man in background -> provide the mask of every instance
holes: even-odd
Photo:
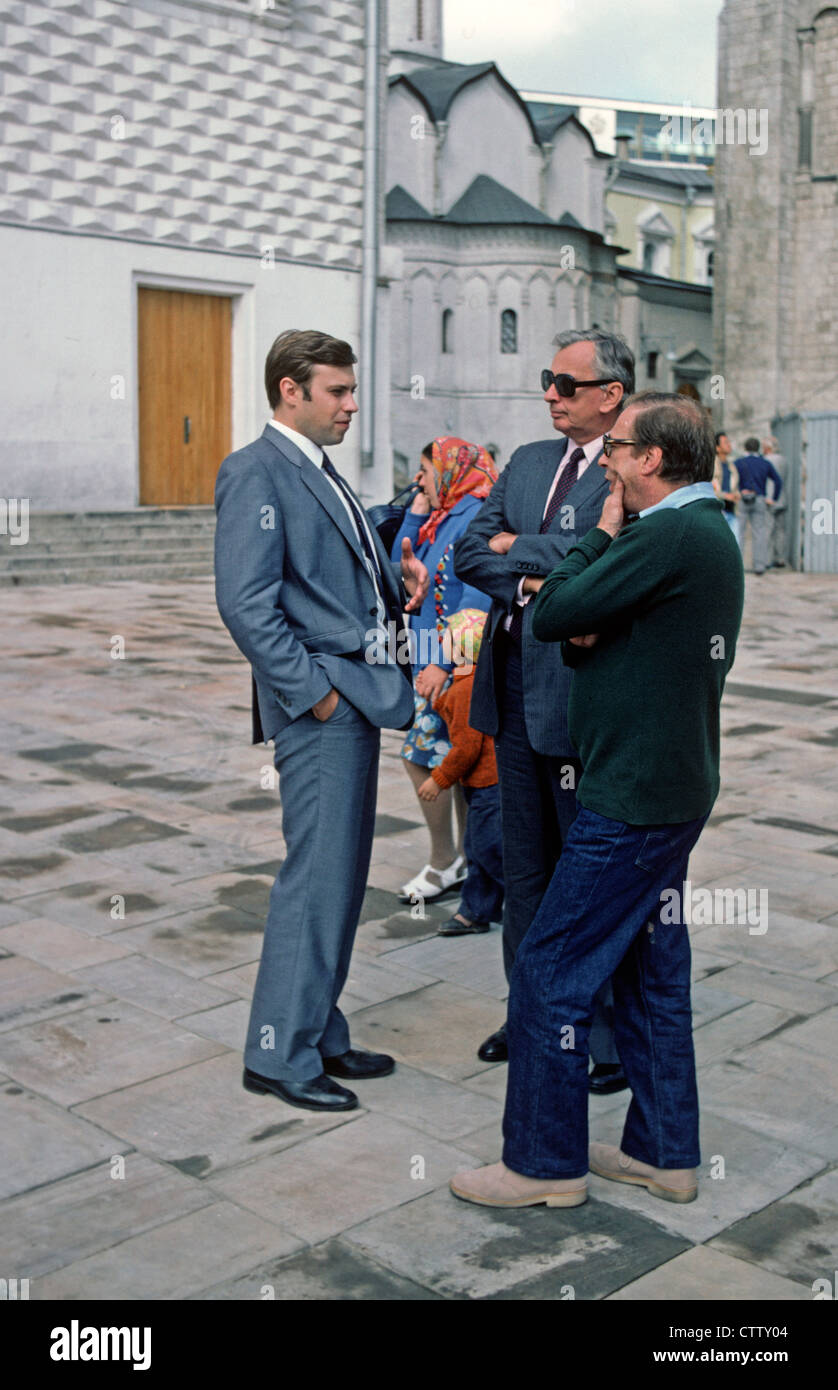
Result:
[[[739,490],[743,508],[741,542],[744,552],[746,523],[750,522],[752,545],[752,566],[754,574],[761,574],[772,565],[772,528],[770,512],[775,500],[780,498],[783,486],[781,477],[771,462],[759,453],[759,440],[752,436],[745,440],[746,454],[735,461],[739,478]],[[773,498],[767,495],[767,484],[769,480],[774,484]]]
[[[773,567],[785,567],[787,542],[786,524],[788,495],[787,486],[787,468],[785,456],[777,450],[777,440],[773,435],[767,437],[762,444],[762,454],[778,473],[782,482],[782,493],[773,495],[773,505],[771,510],[772,530],[770,554]]]

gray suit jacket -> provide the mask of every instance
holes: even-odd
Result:
[[[495,639],[514,601],[520,580],[528,575],[543,577],[558,565],[572,546],[598,521],[608,486],[603,469],[594,460],[569,492],[546,534],[538,534],[549,489],[569,441],[562,435],[523,446],[515,452],[482,507],[454,548],[454,569],[458,577],[491,595],[493,602],[478,658],[469,717],[473,727],[494,737],[499,731],[499,707],[495,679]],[[524,607],[522,645],[525,722],[529,741],[537,753],[566,757],[575,754],[567,729],[567,707],[572,671],[563,664],[560,644],[539,642],[532,636],[532,603]],[[497,555],[488,549],[488,541],[500,531],[514,532],[518,537],[506,555]]]
[[[371,636],[376,627],[376,593],[355,531],[328,478],[285,436],[268,424],[261,438],[226,458],[216,480],[217,526],[215,544],[216,597],[219,611],[237,646],[251,663],[253,675],[253,742],[267,741],[307,711],[334,687],[377,727],[407,728],[412,723],[414,707],[410,665],[366,660],[382,650]],[[405,594],[394,567],[371,525],[383,580],[386,616],[401,634]],[[407,641],[398,640],[396,650],[409,657]]]

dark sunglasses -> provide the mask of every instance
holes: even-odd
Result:
[[[619,445],[636,445],[638,442],[630,439],[623,439],[615,438],[606,433],[603,437],[602,450],[606,458],[610,458],[615,447]]]
[[[554,386],[559,396],[563,398],[569,398],[573,397],[577,389],[583,387],[598,386],[610,384],[610,379],[600,379],[589,381],[578,381],[572,375],[565,373],[553,374],[551,370],[546,368],[541,371],[541,386],[544,393]]]

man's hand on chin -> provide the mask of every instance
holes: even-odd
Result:
[[[410,596],[409,602],[405,606],[405,611],[409,613],[420,609],[429,590],[429,575],[426,567],[413,553],[411,541],[406,536],[402,541],[401,568],[401,575],[405,588]]]
[[[596,527],[605,531],[613,538],[618,535],[625,521],[624,502],[624,486],[620,478],[615,478],[611,486],[610,492],[605,500],[600,518]]]

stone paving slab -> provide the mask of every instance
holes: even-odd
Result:
[[[220,1052],[220,1046],[119,1000],[93,1006],[6,1033],[3,1040],[3,1066],[13,1078],[68,1107],[163,1072],[177,1070]]]
[[[616,1301],[637,1301],[660,1300],[685,1302],[694,1300],[747,1301],[800,1301],[811,1299],[811,1290],[798,1283],[772,1275],[757,1266],[703,1246],[696,1246],[609,1296]]]
[[[175,1218],[214,1203],[215,1199],[201,1183],[134,1151],[124,1155],[124,1178],[112,1174],[120,1172],[111,1159],[121,1151],[118,1141],[110,1139],[109,1157],[94,1166],[15,1198],[5,1205],[3,1215],[3,1258],[24,1277],[34,1280],[45,1274],[98,1253]]]
[[[2,1124],[0,1128],[0,1197],[6,1197],[52,1181],[66,1174],[104,1162],[115,1152],[114,1139],[100,1128],[35,1094],[10,1077],[0,1079],[0,1104],[2,1108]]]
[[[382,1004],[360,1011],[353,1016],[353,1031],[356,1042],[373,1050],[391,1053],[396,1059],[453,1081],[475,1072],[480,1065],[474,1055],[476,1046],[498,1026],[499,1007],[496,1001],[455,985],[439,982]]]
[[[172,916],[130,929],[123,929],[113,938],[131,949],[197,978],[230,969],[260,958],[264,923],[252,913],[239,909],[207,907]]]
[[[231,1002],[235,993],[220,988],[213,979],[195,979],[178,970],[169,968],[135,953],[116,961],[75,970],[75,976],[89,986],[94,986],[110,995],[129,1002],[169,1020],[180,1019],[197,1010],[210,1010],[217,1006]]]
[[[704,1106],[701,1116],[701,1150],[703,1161],[699,1173],[699,1198],[688,1204],[666,1202],[636,1185],[613,1182],[593,1174],[589,1175],[589,1192],[600,1200],[641,1213],[662,1227],[697,1244],[708,1240],[750,1212],[763,1208],[822,1170],[825,1161],[819,1154],[791,1146],[769,1136],[755,1135],[747,1126]],[[615,1108],[597,1117],[591,1124],[591,1138],[609,1144],[620,1144],[624,1115]]]
[[[39,1279],[34,1293],[42,1300],[181,1300],[223,1277],[245,1272],[263,1259],[287,1254],[300,1247],[301,1242],[269,1221],[227,1202],[219,1201],[125,1240],[121,1244],[69,1264]]]
[[[503,967],[501,930],[495,926],[489,933],[451,938],[434,936],[425,941],[391,950],[386,960],[424,972],[440,980],[444,980],[498,1000],[505,1000],[508,995],[508,986]],[[457,903],[453,902],[449,915],[453,915]]]
[[[0,1033],[5,1033],[56,1016],[73,1012],[104,1001],[108,997],[106,993],[74,976],[56,973],[24,957],[8,954],[0,959]],[[4,1043],[0,1048],[0,1053],[5,1051]]]
[[[833,1055],[824,1059],[778,1040],[764,1041],[738,1055],[736,1060],[713,1063],[703,1071],[700,1084],[701,1103],[720,1115],[735,1119],[757,1133],[774,1137],[792,1146],[833,1160],[838,1152],[838,1082]]]
[[[415,1200],[434,1187],[447,1182],[451,1172],[469,1166],[470,1155],[384,1115],[367,1113],[349,1124],[287,1149],[280,1164],[272,1157],[257,1160],[246,1167],[209,1178],[213,1191],[271,1220],[308,1241],[317,1242],[346,1230],[365,1218]]]
[[[409,1279],[398,1275],[346,1245],[339,1239],[333,1239],[289,1257],[266,1263],[242,1276],[227,1280],[191,1297],[202,1300],[255,1300],[274,1299],[278,1301],[342,1300],[367,1302],[392,1301],[439,1301],[441,1296]]]
[[[242,1057],[225,1050],[209,1060],[138,1083],[78,1106],[75,1111],[153,1157],[170,1162],[182,1172],[202,1178],[219,1170],[246,1164],[268,1154],[272,1155],[334,1127],[356,1121],[358,1111],[336,1116],[292,1108],[271,1095],[255,1095],[242,1088]]]
[[[187,888],[176,888],[166,876],[115,871],[108,865],[106,879],[101,874],[91,879],[78,881],[53,891],[29,894],[16,900],[10,921],[23,920],[23,916],[51,918],[66,926],[76,926],[92,935],[104,935],[199,906],[207,898],[192,896]],[[0,925],[6,924],[0,915]]]
[[[634,1213],[618,1211],[594,1200],[571,1210],[540,1207],[501,1211],[458,1201],[447,1189],[443,1189],[352,1228],[342,1239],[404,1277],[409,1277],[447,1297],[551,1300],[600,1298],[681,1252],[687,1243]]]
[[[99,940],[74,927],[65,925],[47,918],[33,918],[0,929],[0,945],[16,954],[62,971],[75,971],[90,965],[103,964],[132,954],[129,946],[119,944],[117,940]]]
[[[810,1286],[818,1278],[828,1278],[834,1286],[836,1255],[838,1248],[838,1169],[833,1168],[797,1188],[790,1194],[734,1224],[712,1241],[711,1248],[751,1262],[774,1273]]]

